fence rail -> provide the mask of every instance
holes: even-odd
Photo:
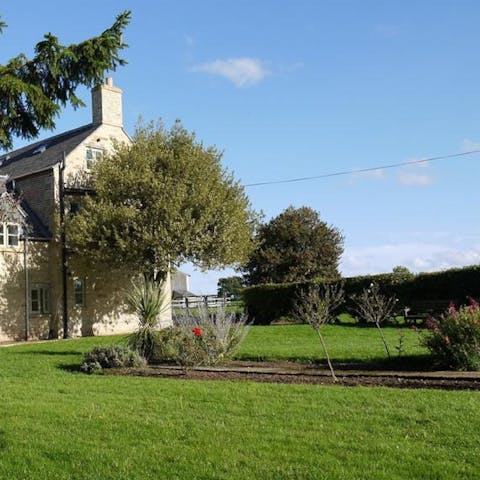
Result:
[[[208,295],[204,296],[186,297],[185,298],[174,300],[172,300],[172,308],[177,309],[195,308],[205,306],[209,308],[222,307],[226,307],[232,303],[231,299],[212,295]]]

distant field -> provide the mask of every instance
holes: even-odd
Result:
[[[118,336],[61,341],[0,349],[0,479],[92,480],[155,479],[305,479],[317,480],[478,479],[480,468],[480,396],[477,392],[334,387],[193,381],[134,377],[88,376],[77,371],[83,352],[95,345],[120,341]],[[322,358],[307,326],[288,327],[253,327],[241,355],[284,358],[298,354],[311,358]],[[373,358],[382,352],[381,347],[355,346],[351,338],[375,342],[375,330],[329,327],[325,333],[336,358]],[[397,337],[394,329],[387,334],[392,340]]]

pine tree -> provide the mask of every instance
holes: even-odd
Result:
[[[127,62],[119,56],[120,50],[127,46],[122,39],[122,34],[130,19],[130,11],[126,11],[118,15],[113,25],[100,35],[76,44],[65,46],[60,44],[58,38],[50,33],[44,35],[44,39],[36,45],[34,57],[29,59],[23,53],[11,59],[4,65],[0,65],[0,147],[4,149],[12,148],[12,137],[20,137],[24,139],[32,139],[38,136],[40,129],[53,129],[55,125],[55,118],[59,113],[61,108],[69,104],[76,108],[85,104],[74,93],[80,85],[91,87],[102,82],[105,70],[113,70]],[[0,33],[6,25],[4,22],[0,22]]]

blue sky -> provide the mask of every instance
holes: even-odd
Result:
[[[480,1],[367,1],[267,0],[137,1],[83,0],[72,9],[71,1],[47,1],[0,2],[0,11],[9,26],[1,38],[2,62],[21,51],[29,54],[45,32],[51,31],[66,43],[80,41],[105,29],[123,9],[131,9],[133,17],[124,39],[131,46],[123,53],[129,64],[114,73],[115,83],[124,90],[124,119],[127,130],[132,132],[139,114],[148,120],[162,118],[169,126],[177,117],[206,144],[214,144],[224,151],[224,164],[245,184],[358,169],[480,149]],[[345,250],[340,268],[345,275],[385,272],[400,264],[419,272],[480,263],[479,154],[401,168],[295,183],[246,188],[254,209],[264,211],[267,221],[290,205],[307,205],[319,211],[323,219],[339,228],[345,236]],[[82,93],[89,107],[74,112],[68,108],[57,121],[58,133],[90,122],[89,92]],[[192,273],[191,290],[199,293],[214,293],[217,278],[229,272]]]

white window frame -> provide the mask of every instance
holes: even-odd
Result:
[[[6,223],[6,235],[5,239],[6,239],[7,246],[12,247],[17,247],[19,246],[20,234],[20,227],[18,224],[12,223]],[[16,228],[16,233],[14,234],[10,232],[10,228],[12,228],[12,227]],[[11,239],[15,239],[15,243],[11,243]]]
[[[97,161],[102,158],[104,154],[104,150],[101,148],[89,146],[87,146],[85,152],[85,161],[84,165],[85,169],[87,172],[91,171],[92,165]]]
[[[10,222],[4,222],[0,224],[0,246],[14,248],[19,246],[20,242],[20,225],[16,223]],[[16,233],[11,233],[11,228],[16,227]],[[11,243],[13,238],[16,242]]]
[[[30,294],[29,299],[30,307],[29,309],[31,314],[38,314],[38,315],[50,313],[50,289],[49,285],[45,284],[33,284],[30,288]],[[34,292],[36,294],[36,298],[34,301]]]
[[[86,297],[85,278],[73,278],[73,285],[74,305],[77,307],[81,307],[85,306],[86,301]]]

